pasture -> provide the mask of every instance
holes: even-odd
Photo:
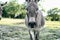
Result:
[[[24,21],[26,20],[22,19],[12,19],[8,18],[10,19],[6,18],[2,18],[2,20],[0,20],[0,40],[31,40],[28,38],[30,38],[28,30],[26,26],[25,27],[25,22]],[[60,21],[45,21],[45,24],[44,29],[43,27],[40,31],[40,40],[55,40],[60,39]]]

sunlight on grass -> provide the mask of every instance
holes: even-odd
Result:
[[[0,20],[0,25],[8,25],[12,26],[10,25],[15,26],[13,25],[17,26],[15,25],[20,26],[25,26],[25,20],[23,19],[14,19],[6,18],[2,18],[2,20]],[[53,28],[54,27],[60,27],[60,21],[45,21],[45,27]]]
[[[60,28],[60,21],[46,21],[45,24],[46,27],[54,29],[52,28]]]
[[[12,19],[8,18],[10,19],[6,18],[2,18],[2,20],[0,20],[0,25],[16,25],[24,23],[24,19]]]
[[[0,20],[0,25],[4,25],[15,26],[20,26],[24,27],[25,25],[25,20],[23,19],[14,19],[6,18],[2,18],[2,20]],[[58,28],[60,27],[60,22],[58,21],[45,21],[45,27],[53,29]]]

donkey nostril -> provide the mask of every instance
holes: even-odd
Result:
[[[36,25],[36,23],[34,22],[31,22],[27,24],[31,25]]]
[[[32,28],[34,28],[34,24],[35,25],[37,24],[35,22],[31,22],[27,24]]]

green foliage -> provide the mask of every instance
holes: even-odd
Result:
[[[54,9],[51,9],[47,11],[48,15],[47,17],[49,17],[50,20],[53,21],[59,21],[60,19],[59,20],[60,14],[60,9],[56,8],[52,8]],[[58,13],[59,13],[59,14],[58,15]],[[47,18],[47,19],[48,19],[48,18]]]
[[[25,8],[25,4],[21,4],[20,6],[20,10],[19,13],[21,14],[15,14],[17,15],[16,18],[25,18],[26,12]]]
[[[8,3],[3,7],[3,17],[7,17],[10,18],[8,17],[13,18],[24,18],[26,13],[25,9],[25,5],[23,4],[19,4],[15,1],[12,1]],[[21,16],[20,17],[20,15],[21,15]]]
[[[19,5],[18,4],[14,2],[11,2],[9,3],[4,7],[6,12],[10,15],[15,15],[19,10]]]
[[[8,13],[6,12],[5,8],[3,8],[3,12],[2,16],[7,18],[8,17],[9,17]]]

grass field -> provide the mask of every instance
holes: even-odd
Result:
[[[0,25],[4,25],[13,26],[25,26],[25,20],[23,19],[12,19],[8,18],[10,19],[6,18],[2,18],[2,20],[0,20]],[[60,21],[45,21],[45,26],[48,27],[52,28],[55,27],[59,27],[60,25]]]
[[[25,27],[25,23],[24,19],[14,19],[2,18],[2,20],[0,20],[0,40],[31,40],[29,39],[29,35],[26,25]],[[60,22],[58,21],[45,21],[45,27],[44,28],[40,30],[40,40],[56,40],[60,39]]]

